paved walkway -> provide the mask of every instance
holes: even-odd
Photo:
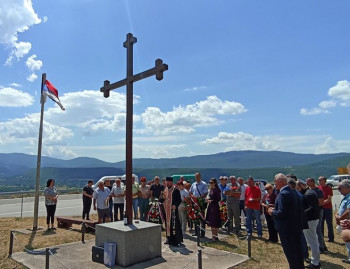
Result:
[[[186,235],[184,239],[184,246],[180,247],[174,247],[162,244],[162,256],[149,261],[137,264],[127,267],[129,269],[147,268],[158,269],[167,269],[182,268],[193,269],[198,268],[198,249],[202,250],[202,268],[221,269],[231,268],[238,264],[244,262],[249,258],[245,255],[237,254],[208,247],[197,247],[197,242],[195,237]],[[93,268],[107,268],[102,264],[92,262],[92,253],[91,249],[95,242],[94,240],[89,240],[84,244],[81,242],[72,243],[50,247],[52,254],[49,259],[50,269],[57,269],[66,268],[70,269]],[[40,268],[45,268],[45,253],[39,254],[29,254],[25,252],[17,252],[12,255],[12,258],[27,267],[35,269]],[[227,235],[221,234],[219,236],[220,240],[224,240]],[[208,242],[209,238],[203,238],[201,242]],[[207,237],[212,235],[207,230]],[[118,269],[123,267],[116,266],[112,268]],[[166,238],[162,237],[163,243]]]

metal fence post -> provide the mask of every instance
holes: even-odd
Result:
[[[195,227],[197,238],[197,246],[200,246],[200,228],[198,224],[197,223]]]
[[[248,238],[248,256],[250,259],[251,255],[251,237],[249,234],[247,240]]]
[[[14,231],[11,231],[10,234],[10,238],[9,253],[9,257],[11,257],[13,252],[13,247],[14,235]]]
[[[202,269],[202,250],[198,250],[198,269]]]
[[[231,227],[231,221],[229,218],[227,221],[227,225],[226,229],[228,229],[226,231],[228,235],[230,235]]]
[[[46,248],[46,258],[45,269],[49,269],[49,263],[50,249],[48,248]]]
[[[82,243],[85,243],[85,240],[86,226],[84,221],[82,224],[81,232],[82,234]]]
[[[21,192],[21,219],[23,215],[23,189]]]

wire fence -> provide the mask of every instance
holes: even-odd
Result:
[[[13,256],[12,255],[14,242],[18,248],[22,249],[26,252],[31,255],[46,255],[45,265],[45,269],[49,269],[50,263],[49,257],[52,256],[64,269],[68,269],[70,268],[54,255],[54,254],[49,247],[44,250],[31,250],[26,247],[21,245],[15,234],[15,231],[11,231],[10,236],[10,240],[9,257]],[[183,269],[187,268],[192,263],[197,260],[197,265],[198,269],[202,269],[202,255],[204,254],[208,256],[219,257],[234,255],[236,250],[241,249],[246,246],[245,244],[241,244],[234,248],[229,252],[225,251],[225,252],[218,253],[214,251],[207,249],[199,244],[197,244],[197,253],[181,268]],[[81,225],[82,238],[82,242],[85,243],[84,241],[85,233],[88,232],[88,229],[95,230],[96,228],[84,222]],[[241,242],[248,241],[248,256],[251,257],[251,236],[245,236],[239,238]],[[207,231],[199,226],[196,226],[197,235],[197,239],[200,244],[200,231]]]
[[[22,249],[29,254],[34,255],[44,255],[44,253],[46,257],[45,262],[45,269],[49,269],[50,265],[49,257],[51,256],[62,266],[67,269],[71,269],[63,263],[63,262],[58,259],[50,249],[51,248],[47,248],[44,250],[31,250],[21,245],[18,239],[15,234],[15,231],[11,231],[10,238],[10,242],[9,257],[12,257],[13,249],[13,242],[15,242],[17,247]]]

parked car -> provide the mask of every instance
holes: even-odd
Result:
[[[262,179],[254,179],[255,183],[259,182],[263,183],[264,187],[267,183],[267,181]]]
[[[328,178],[327,179],[326,183],[328,186],[328,184],[332,186],[332,188],[336,186],[338,186],[339,183],[344,179],[350,179],[350,175],[348,174],[344,174],[340,175],[332,175]]]

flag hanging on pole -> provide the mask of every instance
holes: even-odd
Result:
[[[47,80],[46,79],[43,85],[42,92],[42,94],[46,97],[48,97],[59,105],[62,110],[66,110],[65,109],[61,103],[59,98],[58,95],[58,91],[54,86],[52,83]]]

